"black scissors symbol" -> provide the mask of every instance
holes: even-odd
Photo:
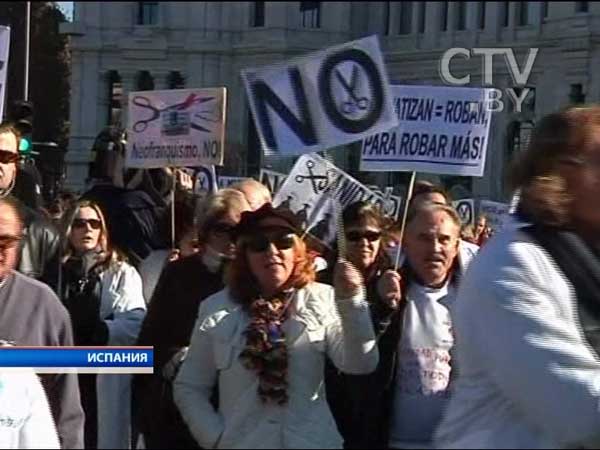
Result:
[[[194,104],[198,103],[198,104],[207,102],[216,98],[214,97],[198,97],[194,94],[190,94],[183,102],[160,109],[154,106],[147,97],[141,96],[137,96],[133,98],[133,103],[137,106],[152,110],[152,116],[149,118],[144,120],[140,120],[135,123],[133,127],[133,131],[138,133],[146,130],[149,123],[154,121],[159,118],[162,112],[169,111],[180,111],[185,110]],[[199,125],[193,123],[189,126],[200,131],[210,132],[210,130]],[[202,117],[200,118],[206,120]]]
[[[359,110],[366,110],[368,107],[370,102],[368,98],[364,97],[358,97],[356,92],[359,74],[357,65],[354,65],[352,72],[351,79],[349,84],[340,71],[336,68],[336,76],[349,96],[348,100],[342,103],[341,109],[344,114],[352,114]]]
[[[333,173],[335,176],[335,171],[328,169],[324,175],[316,175],[313,170],[315,165],[314,161],[307,161],[306,164],[309,173],[308,175],[304,175],[298,174],[295,178],[296,183],[301,183],[305,180],[310,180],[311,182],[314,193],[317,194],[326,190],[329,184],[329,176]]]

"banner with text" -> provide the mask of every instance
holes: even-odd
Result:
[[[510,205],[503,203],[486,200],[480,200],[479,214],[484,214],[487,218],[487,225],[496,232],[501,230],[510,219],[509,213]]]
[[[250,178],[246,177],[230,176],[218,176],[217,180],[218,188],[221,189],[227,188],[233,184]]]
[[[429,173],[469,176],[483,176],[492,112],[488,108],[486,92],[489,89],[479,88],[402,85],[396,85],[391,87],[395,112],[400,124],[395,129],[374,134],[364,139],[362,145],[361,171],[413,171]]]
[[[313,154],[300,157],[273,200],[273,205],[287,207],[295,213],[302,221],[306,230],[329,246],[335,241],[337,230],[337,221],[340,211],[349,205],[357,201],[366,201],[377,205],[384,211],[388,211],[393,215],[396,211],[393,200],[387,200],[323,158]]]
[[[243,69],[242,74],[253,116],[265,155],[295,155],[320,151],[357,141],[378,132],[386,131],[399,124],[391,103],[389,83],[377,36],[366,38],[333,47],[282,63],[264,67]]]
[[[0,121],[4,116],[4,109],[6,88],[6,84],[8,64],[10,43],[10,27],[4,26],[0,26]]]
[[[193,89],[131,92],[129,96],[128,123],[128,134],[126,167],[144,168],[173,167],[193,167],[204,164],[223,165],[226,104],[226,88],[207,88],[205,89]]]

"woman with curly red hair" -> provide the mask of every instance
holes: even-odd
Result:
[[[227,275],[227,288],[204,302],[200,308],[188,356],[182,366],[175,383],[175,400],[190,430],[200,445],[206,448],[342,448],[342,441],[326,401],[324,385],[324,364],[327,355],[341,371],[363,375],[374,370],[378,361],[378,351],[365,299],[362,279],[358,271],[348,262],[339,262],[334,278],[334,287],[315,283],[313,259],[308,256],[297,219],[289,210],[273,208],[269,203],[256,211],[244,213],[237,229],[237,253]],[[210,399],[214,385],[218,385],[219,403],[217,412],[211,404]]]

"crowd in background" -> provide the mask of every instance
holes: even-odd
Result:
[[[0,371],[0,446],[9,448],[275,448],[594,447],[600,445],[600,334],[600,255],[599,251],[600,211],[596,206],[600,183],[600,107],[573,108],[546,116],[536,128],[529,149],[514,162],[513,189],[520,189],[520,204],[503,230],[495,234],[481,215],[472,226],[464,226],[443,188],[426,182],[416,183],[404,229],[368,202],[355,202],[342,211],[344,248],[326,248],[306,235],[302,218],[285,208],[275,208],[266,186],[249,179],[201,198],[192,193],[186,180],[168,169],[123,169],[124,133],[115,129],[104,130],[94,144],[95,158],[85,193],[62,193],[45,211],[33,210],[13,194],[19,133],[9,124],[0,124],[0,345],[154,346],[154,375],[60,374],[14,376]],[[171,229],[171,192],[175,190],[175,229]]]

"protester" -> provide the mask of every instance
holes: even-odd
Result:
[[[0,428],[0,447],[4,449],[60,449],[60,444],[46,395],[39,379],[32,370],[25,370],[17,372],[0,371],[0,416],[3,424]],[[0,347],[11,345],[0,341]]]
[[[0,261],[0,327],[2,339],[13,342],[16,346],[73,346],[73,336],[69,315],[54,293],[48,286],[14,271],[18,257],[18,248],[22,235],[23,228],[18,205],[13,198],[0,199],[0,247],[3,256]],[[76,374],[53,374],[41,376],[58,430],[62,448],[70,449],[83,447],[83,429],[84,415],[81,406],[77,378]],[[0,133],[0,144],[7,134]]]
[[[169,201],[169,194],[173,185],[172,177],[163,169],[140,170],[134,169],[124,170],[125,150],[125,132],[115,127],[108,127],[99,134],[94,143],[95,160],[90,170],[91,188],[83,194],[82,198],[98,204],[106,218],[109,233],[114,247],[124,253],[133,267],[138,267],[143,260],[148,257],[152,250],[170,248],[170,226],[165,229],[164,224],[170,223],[166,218],[170,214]]]
[[[59,284],[61,298],[71,317],[76,345],[87,346],[127,346],[135,343],[146,310],[142,289],[142,281],[135,268],[130,265],[112,248],[104,217],[98,205],[82,199],[65,216],[63,242],[63,253]],[[85,448],[130,448],[130,375],[92,374],[79,376],[82,403],[86,415],[85,432]]]
[[[476,221],[475,232],[475,236],[476,244],[481,247],[488,241],[491,235],[491,229],[487,225],[487,217],[483,214],[479,214]]]
[[[197,198],[194,194],[182,193],[175,203],[175,249],[169,249],[153,250],[146,259],[143,260],[139,267],[139,272],[143,280],[144,298],[148,304],[151,300],[157,283],[162,272],[167,263],[181,258],[185,258],[198,252],[199,249],[197,228],[195,222],[196,206]],[[170,216],[167,220],[171,220]]]
[[[175,400],[191,432],[203,448],[341,448],[342,441],[326,401],[323,383],[325,356],[329,356],[340,370],[353,374],[370,373],[378,363],[378,352],[372,327],[364,299],[364,287],[359,273],[347,262],[339,263],[334,279],[335,290],[329,286],[314,283],[314,265],[307,255],[295,215],[288,210],[274,209],[270,203],[255,211],[244,213],[236,230],[238,237],[237,253],[228,273],[227,288],[208,299],[201,305],[189,352],[175,382]],[[218,387],[219,399],[217,411],[209,402],[214,387]]]
[[[27,206],[20,200],[16,200],[15,204],[19,209],[19,214],[23,219],[24,228],[16,266],[21,273],[46,283],[54,288],[56,284],[56,276],[58,264],[60,241],[59,233],[49,220],[43,215]],[[0,125],[0,198],[13,197],[12,194],[17,174],[17,164],[19,160],[18,150],[20,139],[20,134],[14,126],[5,122]]]
[[[203,300],[223,288],[223,271],[225,264],[233,258],[235,249],[232,239],[233,230],[243,212],[251,210],[245,198],[238,190],[224,189],[210,196],[202,203],[198,227],[199,253],[169,264],[162,274],[152,300],[138,340],[138,345],[154,346],[154,376],[142,375],[135,377],[135,404],[146,448],[197,448],[196,444],[172,401],[172,382],[183,359],[187,352],[199,306]]]
[[[390,225],[388,221],[373,204],[362,202],[356,202],[345,208],[342,215],[347,247],[347,258],[361,273],[366,285],[367,301],[377,337],[381,357],[377,370],[370,375],[351,375],[340,372],[329,361],[326,367],[326,386],[327,398],[345,443],[345,448],[370,448],[375,442],[373,438],[382,434],[380,428],[385,422],[382,405],[384,399],[380,397],[384,390],[376,391],[375,386],[381,386],[385,381],[381,376],[390,370],[385,366],[390,363],[381,358],[397,345],[396,335],[388,326],[397,312],[400,298],[400,282],[399,275],[391,269],[393,264],[384,248],[384,238]],[[327,274],[325,282],[331,283],[331,274]]]
[[[600,211],[596,206],[600,187],[600,106],[570,108],[543,118],[535,129],[528,149],[517,161],[512,171],[514,187],[521,188],[518,215],[521,219],[520,226],[509,227],[489,241],[463,281],[453,315],[457,342],[459,373],[450,405],[437,434],[438,446],[454,448],[595,448],[600,446],[600,359],[598,299],[600,295],[599,259]]]
[[[269,203],[272,201],[269,189],[261,183],[253,179],[249,178],[230,185],[230,189],[235,189],[243,193],[250,206],[251,210],[254,211],[262,207],[265,203]]]

